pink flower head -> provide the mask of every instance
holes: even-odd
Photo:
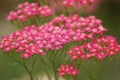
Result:
[[[9,35],[3,37],[0,44],[1,49],[6,52],[14,50],[19,53],[26,53],[25,54],[25,58],[27,54],[28,56],[26,57],[29,57],[29,55],[28,55],[29,53],[31,57],[32,55],[36,54],[40,54],[44,55],[46,54],[42,49],[50,50],[54,50],[62,48],[63,45],[67,43],[72,41],[71,35],[69,34],[69,30],[65,30],[61,27],[57,27],[52,25],[47,24],[40,26],[31,25],[33,26],[27,26],[23,29],[15,32]],[[24,57],[24,54],[23,55],[22,57]]]
[[[50,24],[61,27],[67,30],[69,30],[69,32],[72,37],[73,41],[76,41],[85,40],[89,38],[91,39],[94,38],[95,35],[101,35],[108,30],[102,26],[102,21],[98,19],[93,16],[85,17],[87,18],[81,17],[80,17],[77,15],[70,15],[69,17],[63,16],[65,15],[61,15],[57,17],[56,17],[51,20]]]
[[[68,53],[71,57],[71,61],[72,60],[80,59],[85,60],[89,58],[94,57],[100,60],[101,60],[107,57],[108,56],[112,56],[118,54],[120,51],[120,44],[119,46],[115,38],[111,36],[103,36],[101,37],[100,37],[91,41],[91,42],[86,43],[80,46],[73,47],[70,51],[67,52],[67,55]]]
[[[46,5],[39,7],[38,11],[39,9],[39,13],[40,17],[44,17],[52,15],[54,12],[52,8]]]
[[[78,3],[82,5],[88,5],[94,2],[94,0],[78,0]]]
[[[54,12],[52,8],[45,5],[46,6],[40,6],[39,8],[38,2],[32,3],[24,2],[26,3],[19,4],[17,10],[16,11],[12,11],[7,15],[6,19],[9,21],[18,20],[23,22],[27,20],[28,18],[32,18],[36,15],[40,15],[41,17],[48,16],[52,15]]]
[[[62,3],[63,6],[74,6],[75,4],[75,0],[63,0]]]
[[[38,14],[38,3],[37,2],[35,3],[30,3],[26,2],[18,5],[18,9],[15,11],[10,12],[7,16],[6,19],[9,21],[18,20],[23,22],[26,21],[26,20],[29,16],[30,18],[33,17],[33,16]]]
[[[31,54],[27,53],[23,53],[22,55],[21,53],[21,58],[28,59],[31,57]]]
[[[6,18],[9,22],[10,21],[17,19],[18,16],[17,12],[13,11],[12,11],[9,13],[10,14],[6,16]]]
[[[22,9],[28,6],[29,4],[29,2],[26,2],[18,5],[18,9]]]
[[[38,7],[39,7],[37,2],[35,3],[30,3],[22,9],[24,14],[29,17],[31,18],[36,15],[38,14]]]
[[[72,66],[63,64],[58,68],[59,74],[59,76],[65,76],[66,75],[71,76],[75,76],[79,73],[77,69],[76,70],[72,64]]]
[[[13,50],[19,53],[20,53],[22,58],[26,58],[27,59],[34,55],[40,54],[43,55],[47,54],[41,49],[44,47],[38,46],[40,45],[36,43],[35,38],[36,37],[38,32],[39,32],[38,28],[34,25],[30,27],[27,26],[22,30],[17,31],[9,35],[4,36],[1,40],[0,44],[0,48],[5,52],[11,51]]]
[[[79,4],[80,6],[83,5],[87,6],[88,5],[94,2],[94,0],[63,0],[62,3],[63,6],[75,6]]]

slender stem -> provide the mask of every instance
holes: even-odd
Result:
[[[93,80],[96,80],[97,78],[96,73],[98,66],[98,60],[95,60],[95,63],[93,73]]]
[[[54,55],[53,63],[52,61],[53,65],[54,71],[54,76],[55,80],[58,80],[58,78],[56,70],[56,53],[55,51],[53,55]]]
[[[55,65],[53,65],[54,67],[54,76],[55,80],[58,80],[56,69]]]
[[[80,64],[78,64],[78,71],[80,68]],[[77,80],[78,76],[79,77],[79,73],[77,77],[76,75],[75,80]]]
[[[100,74],[100,76],[99,74],[97,78],[99,79],[103,74],[106,70],[106,68],[107,70],[109,66],[116,60],[117,56],[113,57],[111,61],[106,65]]]
[[[52,80],[48,70],[46,68],[45,70],[49,80]]]
[[[30,70],[31,74],[33,72],[36,65],[36,60],[37,62],[38,57],[35,56],[35,58],[33,62],[31,72]]]
[[[30,77],[30,80],[34,80],[32,76],[32,74],[29,70],[25,64],[23,64],[23,65]]]
[[[25,64],[17,60],[17,59],[10,55],[11,58],[18,63],[23,66],[26,70],[30,78],[30,80],[34,80],[32,76],[32,74]]]
[[[42,62],[45,66],[46,67],[47,66],[52,69],[52,67],[48,64],[47,63],[40,55],[40,60],[41,58]],[[46,74],[49,80],[51,80],[51,78],[48,70],[46,68],[45,70]]]
[[[80,64],[83,69],[87,72],[90,77],[91,80],[94,80],[92,75],[91,74],[86,68],[83,64]]]
[[[44,64],[46,65],[50,68],[52,69],[52,67],[48,64],[47,63],[40,55],[40,60],[41,58],[42,62],[46,63]]]

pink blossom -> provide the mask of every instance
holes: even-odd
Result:
[[[63,6],[69,6],[67,7],[71,6],[75,6],[79,4],[80,6],[83,5],[87,6],[88,5],[94,2],[94,0],[63,0],[62,3]]]
[[[75,76],[79,73],[77,69],[75,69],[73,65],[71,66],[72,65],[67,65],[63,64],[58,68],[59,74],[59,76],[63,76],[67,75],[71,76]]]
[[[62,3],[63,6],[74,6],[75,4],[75,0],[63,0]]]
[[[34,26],[36,25],[28,26],[27,26],[23,29],[15,32],[9,35],[3,37],[0,44],[1,49],[6,52],[8,51],[15,50],[16,52],[23,53],[31,53],[31,55],[37,54],[41,54],[43,55],[47,54],[43,51],[43,49],[48,50],[56,50],[61,49],[64,45],[68,43],[75,42],[85,41],[89,39],[91,40],[95,40],[92,42],[90,42],[80,46],[78,46],[70,50],[70,52],[66,52],[71,56],[72,61],[73,60],[80,58],[84,60],[89,58],[94,57],[101,59],[104,58],[109,55],[110,56],[111,56],[118,53],[119,51],[119,47],[117,43],[115,44],[112,42],[111,42],[110,42],[111,40],[115,42],[114,38],[110,37],[105,37],[106,42],[109,38],[110,46],[107,46],[111,48],[108,49],[108,48],[99,44],[98,43],[96,40],[103,42],[102,39],[104,38],[97,38],[96,35],[102,36],[105,31],[106,33],[107,29],[102,26],[102,22],[101,20],[94,17],[95,16],[83,17],[79,17],[79,16],[75,14],[76,15],[71,15],[67,17],[63,15],[58,16],[52,19],[51,21],[40,26]],[[103,53],[107,51],[107,52],[104,56]],[[99,55],[95,53],[99,53],[101,55]],[[86,54],[86,50],[87,52],[89,54]],[[114,46],[115,45],[116,45],[115,49]],[[111,49],[113,50],[108,50]],[[111,43],[113,43],[112,45]]]
[[[43,17],[52,15],[54,12],[52,8],[46,5],[39,7],[39,9],[38,9],[40,17]]]
[[[69,54],[71,56],[71,60],[82,59],[82,60],[86,60],[86,59],[94,57],[100,60],[101,60],[107,57],[108,56],[112,56],[118,54],[120,51],[120,44],[119,46],[116,40],[113,36],[103,36],[101,37],[100,37],[96,39],[92,40],[92,41],[79,46],[74,47],[69,51],[66,53]]]
[[[40,15],[42,17],[49,16],[53,14],[54,12],[52,8],[48,6],[44,5],[46,6],[40,6],[39,7],[38,2],[33,3],[25,2],[26,3],[19,4],[17,10],[16,11],[12,11],[7,15],[6,19],[9,21],[18,20],[23,22],[27,20],[28,18],[32,18],[37,15]]]

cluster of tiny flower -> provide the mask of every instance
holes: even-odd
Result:
[[[40,6],[40,8],[37,2],[33,3],[24,2],[26,3],[19,4],[17,8],[19,10],[15,11],[11,11],[7,16],[6,19],[9,21],[17,20],[22,21],[23,21],[23,22],[27,20],[27,18],[33,18],[33,16],[38,15],[41,17],[44,17],[52,15],[54,12],[52,8],[46,5]]]
[[[62,27],[67,30],[70,30],[71,32],[71,34],[73,34],[72,38],[74,38],[72,39],[76,41],[85,40],[89,38],[91,39],[92,37],[93,39],[96,34],[101,35],[108,30],[102,26],[102,21],[98,19],[93,16],[85,17],[87,18],[81,17],[80,17],[77,15],[72,15],[67,17],[63,15],[60,16],[56,17],[53,19],[51,19],[53,20],[49,23],[56,26]]]
[[[36,26],[32,25],[34,26],[28,26],[27,28],[27,26],[22,30],[17,31],[9,35],[7,35],[3,37],[1,42],[0,43],[0,48],[5,52],[12,51],[10,50],[15,50],[16,52],[23,53],[20,55],[24,58],[28,58],[27,59],[33,55],[35,54],[39,54],[39,53],[43,55],[46,54],[42,49],[43,49],[43,48],[47,50],[51,49],[49,50],[59,49],[63,47],[61,46],[69,41],[69,32],[65,30],[64,30],[60,27],[51,26],[47,25],[41,26]]]
[[[32,25],[29,29],[29,27],[25,27],[25,29],[24,30],[20,30],[13,33],[9,35],[7,35],[3,37],[2,36],[2,41],[0,43],[0,48],[5,52],[12,51],[13,50],[17,52],[22,53],[21,56],[22,57],[27,59],[31,57],[32,55],[36,54],[40,54],[45,55],[46,54],[41,48],[41,47],[36,44],[34,44],[33,40],[34,38],[32,37],[35,37],[34,34],[37,34],[37,27],[33,26]]]
[[[79,73],[77,69],[76,70],[72,64],[72,66],[70,65],[63,64],[58,68],[59,74],[59,76],[75,76]]]
[[[88,59],[92,57],[94,57],[100,60],[101,60],[107,57],[108,56],[112,56],[118,54],[120,51],[120,46],[117,42],[115,38],[112,36],[103,36],[98,38],[97,38],[93,40],[90,42],[84,44],[80,46],[76,46],[74,47],[69,51],[66,53],[69,54],[71,56],[71,60],[81,59],[84,60]]]
[[[81,5],[79,6],[84,5],[85,5],[85,6],[90,4],[94,2],[94,0],[63,0],[62,3],[62,5],[67,7],[72,6]]]
[[[1,41],[0,46],[1,47],[3,51],[7,52],[8,51],[14,50],[18,52],[24,52],[25,56],[28,58],[34,54],[39,54],[37,53],[45,54],[45,52],[41,49],[52,50],[57,49],[57,50],[61,48],[64,44],[69,43],[75,41],[79,41],[89,39],[87,38],[93,39],[96,34],[102,35],[106,30],[101,24],[101,20],[94,18],[96,17],[91,16],[86,18],[80,17],[76,15],[72,15],[68,17],[66,17],[62,15],[52,19],[51,22],[45,24],[40,26],[34,26],[36,25],[31,26],[27,26],[22,30],[17,31],[10,35],[4,36]]]
[[[39,11],[40,17],[43,17],[52,15],[54,13],[52,8],[46,5],[43,6],[42,6],[38,9]]]

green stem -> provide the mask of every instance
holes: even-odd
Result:
[[[100,76],[99,74],[97,78],[99,79],[108,68],[112,63],[116,60],[117,56],[114,56],[111,60],[104,68],[100,74]]]
[[[40,55],[40,58],[44,64],[48,66],[48,67],[52,69],[52,68]]]
[[[98,60],[95,60],[95,63],[93,73],[93,80],[97,80],[96,71],[97,73],[98,64]]]
[[[52,67],[48,64],[47,63],[40,55],[40,59],[41,59],[43,64],[46,66],[47,66],[52,69]],[[48,70],[46,68],[45,70],[46,74],[49,80],[51,80],[51,78]]]
[[[75,80],[77,80],[79,77],[79,73],[75,78]],[[80,68],[80,64],[78,64],[78,71]]]
[[[55,65],[53,65],[54,67],[54,76],[55,80],[58,80],[56,69]]]
[[[58,78],[56,70],[56,65],[55,54],[54,55],[53,65],[54,71],[54,76],[55,80],[58,80]]]
[[[34,80],[32,76],[32,74],[29,70],[25,64],[23,64],[23,65],[30,77],[30,80]]]
[[[11,55],[10,56],[11,58],[18,63],[24,67],[28,74],[30,78],[30,80],[34,80],[32,76],[32,74],[25,64],[19,61]]]
[[[46,73],[48,77],[49,80],[52,80],[48,70],[46,68]]]
[[[35,58],[32,64],[32,68],[30,72],[32,73],[33,72],[36,65],[36,60],[37,62],[38,57],[35,56]]]
[[[37,16],[34,18],[37,25],[41,24],[40,23],[39,18],[38,20],[38,16]]]
[[[80,64],[83,69],[87,72],[90,77],[91,80],[94,80],[92,75],[91,74],[86,68],[83,64]]]

